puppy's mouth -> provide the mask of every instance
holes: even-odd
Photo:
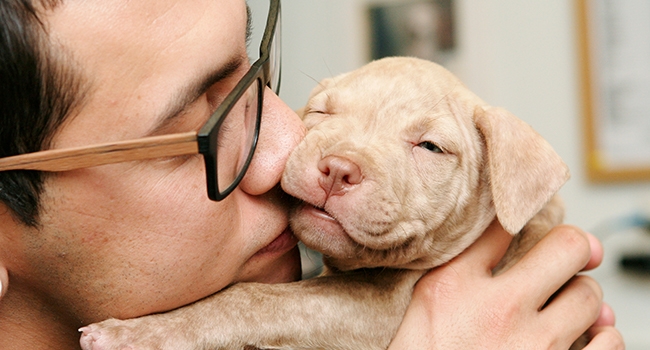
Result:
[[[331,234],[336,235],[343,235],[349,239],[351,238],[345,229],[343,224],[337,219],[335,215],[331,214],[328,210],[320,206],[305,202],[303,202],[299,209],[302,213],[310,216],[314,222],[314,223],[327,231]]]
[[[403,263],[401,252],[411,244],[413,240],[408,240],[396,245],[392,244],[385,248],[381,247],[376,248],[349,234],[338,220],[324,208],[304,202],[294,209],[292,224],[295,233],[306,246],[322,253],[327,260],[327,264],[342,270],[349,270],[363,267],[396,266]]]
[[[320,218],[334,222],[340,225],[340,224],[332,215],[327,212],[324,208],[305,203],[305,206],[310,208],[308,209],[312,211],[312,214]]]
[[[342,248],[343,247],[357,246],[359,244],[352,240],[339,221],[331,214],[326,209],[306,202],[302,202],[294,208],[291,221],[294,231],[301,241],[311,248],[321,251],[325,249],[336,247]]]

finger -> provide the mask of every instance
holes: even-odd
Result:
[[[605,326],[603,327],[594,327],[590,329],[588,333],[591,337],[591,341],[582,349],[587,350],[621,350],[625,349],[625,346],[622,335],[620,333],[617,329],[611,326]]]
[[[537,300],[530,300],[535,303],[541,305],[566,283],[569,279],[579,272],[587,263],[591,256],[589,242],[584,232],[573,226],[561,225],[554,228],[539,242],[516,264],[508,271],[500,276],[511,279],[512,283],[518,284],[522,293],[537,297]],[[539,281],[546,281],[541,285]]]
[[[587,237],[590,246],[591,256],[588,262],[583,270],[589,270],[593,269],[597,267],[601,264],[603,258],[604,252],[602,245],[599,239],[589,233],[586,233]]]
[[[606,303],[602,303],[600,313],[598,318],[592,327],[598,327],[615,326],[615,315],[613,309]]]
[[[488,273],[498,264],[505,254],[512,239],[512,235],[505,231],[497,220],[494,220],[481,236],[469,247],[453,261],[457,269],[461,266],[467,267],[466,271],[476,271],[483,274]]]
[[[596,281],[592,278],[588,276],[577,276],[567,283],[545,307],[540,313],[542,323],[553,328],[549,333],[561,335],[559,339],[565,339],[568,346],[595,323],[599,316],[602,302],[602,290]]]

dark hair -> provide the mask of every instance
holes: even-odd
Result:
[[[46,27],[38,16],[48,10],[53,10],[59,0],[0,0],[0,158],[48,148],[52,138],[57,129],[73,109],[78,99],[80,83],[79,75],[75,74],[69,61],[64,59],[63,52],[49,41]],[[0,201],[4,202],[13,213],[15,218],[27,225],[34,226],[38,225],[39,201],[43,189],[44,173],[33,171],[0,171]]]

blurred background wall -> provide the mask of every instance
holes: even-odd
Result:
[[[621,274],[616,265],[620,254],[629,248],[648,247],[644,232],[614,232],[605,224],[617,218],[639,212],[650,212],[650,183],[594,184],[587,180],[584,166],[582,110],[575,1],[566,0],[453,0],[455,51],[444,58],[446,66],[457,75],[478,95],[491,104],[504,107],[528,123],[547,139],[570,167],[573,177],[561,190],[567,209],[566,222],[577,225],[598,235],[605,243],[608,260],[597,277],[603,285],[606,300],[614,306],[629,349],[650,349],[650,285],[644,276]],[[310,91],[321,79],[354,69],[369,61],[370,55],[370,36],[368,6],[385,3],[401,3],[407,0],[283,0],[283,79],[281,96],[294,110],[304,104]]]

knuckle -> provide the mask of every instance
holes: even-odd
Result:
[[[625,343],[621,334],[617,329],[611,326],[607,327],[600,327],[589,331],[589,336],[591,337],[591,341],[589,343],[584,349],[586,350],[599,349],[625,350]]]
[[[588,260],[591,254],[589,241],[586,235],[576,227],[568,225],[559,225],[551,232],[558,238],[558,243],[575,254]]]
[[[422,277],[415,286],[414,293],[418,295],[425,300],[432,301],[439,299],[448,299],[458,294],[459,290],[461,290],[461,278],[454,270],[447,267],[440,267],[434,272],[430,272]]]
[[[623,338],[621,334],[617,330],[612,328],[612,331],[606,333],[608,338],[608,344],[610,344],[612,349],[623,350],[625,349],[625,346]]]
[[[581,305],[586,308],[592,310],[594,321],[598,316],[602,302],[603,295],[602,290],[597,282],[589,276],[576,276],[571,283],[571,290],[573,291],[575,300],[577,301],[577,305]]]
[[[491,311],[486,319],[488,329],[505,331],[511,329],[515,325],[519,323],[521,318],[524,313],[523,307],[524,309],[523,303],[519,302],[519,298],[501,298],[498,308],[490,308]]]

